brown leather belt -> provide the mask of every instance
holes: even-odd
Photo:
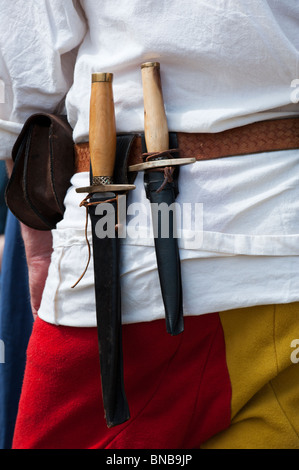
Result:
[[[232,156],[282,150],[287,150],[299,148],[299,117],[293,118],[271,120],[258,122],[217,133],[177,133],[178,145],[180,158],[196,158],[197,161],[214,159]],[[77,172],[89,171],[90,167],[90,155],[88,142],[75,145],[75,167]],[[142,163],[142,141],[140,135],[136,135],[131,147],[128,164],[131,165]]]

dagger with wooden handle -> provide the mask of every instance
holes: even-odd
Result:
[[[113,74],[107,73],[97,73],[92,75],[92,84],[90,104],[90,111],[89,138],[91,165],[91,187],[87,188],[91,194],[89,212],[92,228],[96,309],[100,362],[103,402],[106,422],[108,427],[120,424],[128,420],[130,416],[124,386],[122,348],[121,299],[119,265],[119,242],[116,229],[112,236],[102,237],[97,230],[97,225],[103,216],[99,214],[99,205],[105,204],[108,209],[104,220],[115,228],[117,223],[117,191],[127,189],[124,185],[113,185],[113,178],[116,149],[116,132],[113,90],[112,86]]]
[[[167,223],[168,237],[163,234],[163,225],[166,221],[162,219],[161,213],[158,209],[158,213],[153,211],[154,205],[166,204],[170,208],[175,201],[176,191],[172,179],[165,181],[165,171],[157,169],[145,170],[145,183],[147,196],[151,204],[156,256],[162,296],[164,304],[167,330],[171,335],[176,335],[182,332],[184,328],[182,299],[181,268],[177,240],[174,235],[174,212],[169,210]],[[160,64],[156,62],[148,62],[141,65],[144,102],[144,130],[146,147],[151,161],[167,158],[164,152],[169,151],[169,133],[164,104],[160,73]],[[174,169],[166,167],[168,172]],[[167,157],[171,160],[171,154]]]

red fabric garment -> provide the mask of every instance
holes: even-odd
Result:
[[[13,449],[182,449],[199,448],[202,442],[230,425],[231,387],[225,359],[225,346],[222,328],[218,313],[185,318],[185,332],[175,338],[167,334],[164,320],[123,326],[123,344],[125,387],[131,414],[130,421],[108,430],[104,417],[101,395],[97,333],[95,328],[78,328],[49,325],[38,318],[35,323],[27,354],[27,364],[13,443]]]

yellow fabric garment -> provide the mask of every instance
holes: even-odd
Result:
[[[227,311],[220,314],[225,336],[227,361],[232,386],[231,425],[228,429],[215,436],[203,445],[201,449],[299,449],[299,365],[296,353],[299,343],[299,303],[263,306]]]

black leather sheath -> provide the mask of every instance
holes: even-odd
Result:
[[[144,180],[146,194],[151,204],[156,257],[162,296],[165,310],[166,326],[167,332],[172,335],[180,334],[184,330],[183,309],[183,301],[181,277],[181,267],[177,239],[174,232],[176,224],[174,223],[175,211],[168,210],[169,218],[166,227],[168,236],[166,238],[162,228],[165,221],[162,220],[162,210],[154,212],[154,205],[165,203],[169,208],[175,201],[179,191],[178,186],[179,167],[177,167],[172,177],[173,181],[167,183],[161,192],[157,192],[163,183],[165,177],[163,172],[159,171],[145,171]],[[169,137],[170,148],[177,149],[177,143],[176,134],[170,132]],[[143,147],[145,151],[145,143],[143,139]]]
[[[121,310],[121,296],[119,266],[119,241],[116,230],[113,237],[108,231],[108,227],[114,227],[117,223],[117,209],[116,194],[111,192],[93,194],[89,202],[97,204],[89,206],[89,212],[92,228],[95,289],[97,325],[99,347],[102,393],[106,423],[109,428],[121,424],[130,418],[129,408],[126,398],[123,371],[122,331]],[[127,162],[130,146],[135,136],[130,135],[117,137],[116,165],[115,166],[114,183],[121,184],[127,184]],[[105,211],[98,204],[107,203],[109,210]],[[101,238],[106,230],[108,236]],[[100,225],[105,220],[107,227]],[[92,183],[92,170],[91,173],[91,185]]]
[[[121,296],[119,274],[119,245],[117,236],[114,238],[108,237],[100,239],[97,234],[97,224],[104,216],[107,220],[107,213],[101,216],[96,214],[97,206],[90,206],[89,211],[92,227],[95,284],[96,310],[100,359],[101,376],[103,401],[107,426],[110,427],[120,424],[129,418],[129,411],[124,389],[123,372],[122,342],[121,321]],[[91,197],[91,202],[97,202],[115,198],[115,193],[96,193]],[[117,204],[114,202],[107,203],[112,206],[117,215]]]

